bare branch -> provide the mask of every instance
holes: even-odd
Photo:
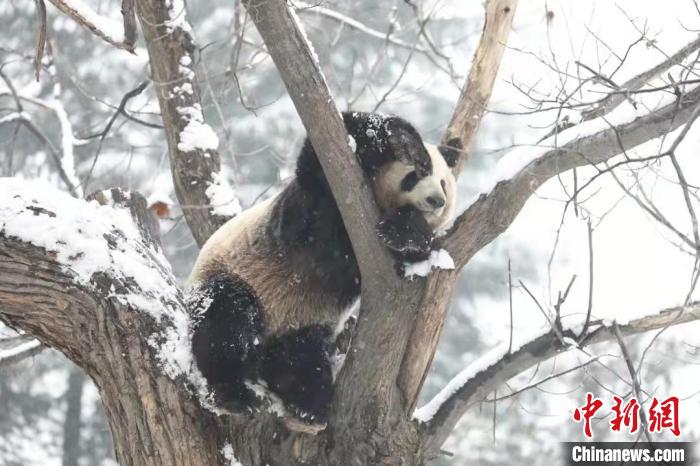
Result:
[[[517,5],[517,0],[489,0],[485,6],[485,19],[483,32],[472,61],[471,67],[460,98],[456,106],[442,143],[464,151],[461,155],[459,161],[453,170],[455,174],[459,174],[468,156],[467,152],[474,140],[493,88],[510,30]]]
[[[123,17],[124,31],[124,44],[129,48],[133,50],[137,39],[135,4],[135,0],[122,0],[121,12]]]
[[[196,48],[186,16],[186,10],[175,10],[174,5],[184,5],[184,2],[171,2],[164,0],[143,0],[138,2],[137,13],[148,50],[152,79],[159,103],[169,150],[170,164],[176,193],[188,225],[197,243],[201,246],[218,227],[241,210],[234,192],[221,172],[220,158],[216,149],[218,141],[212,128],[205,123],[198,86],[195,79],[195,57]]]
[[[323,4],[315,5],[299,1],[294,1],[294,6],[299,14],[314,14],[332,19],[352,29],[395,46],[428,55],[430,52],[425,48],[417,44],[412,44],[393,37],[383,32],[373,29],[366,25],[348,16],[338,12],[332,9],[321,6]]]
[[[144,80],[135,88],[125,93],[118,107],[103,130],[99,134],[99,142],[90,168],[82,183],[83,191],[87,193],[90,180],[100,154],[103,143],[113,125],[120,114],[126,115],[125,109],[126,105],[130,100],[139,95],[147,88],[150,83],[148,80]]]
[[[475,253],[494,239],[509,226],[531,194],[549,178],[576,167],[604,162],[625,150],[665,134],[686,123],[700,100],[700,87],[696,87],[677,102],[670,103],[650,113],[615,127],[611,127],[577,138],[562,146],[545,152],[522,168],[510,179],[500,181],[488,195],[483,195],[458,217],[445,243],[446,248],[450,252],[458,267],[462,267]],[[566,131],[578,131],[576,126]]]
[[[428,409],[434,413],[429,422],[425,425],[427,438],[426,448],[436,452],[459,420],[470,408],[487,399],[494,390],[508,380],[541,362],[575,347],[565,346],[553,330],[522,345],[515,351],[509,354],[505,353],[495,361],[477,372],[471,377],[456,386],[450,385],[451,392],[442,392],[427,405],[436,404]],[[656,314],[630,321],[627,325],[619,325],[620,334],[625,336],[643,333],[700,319],[700,301],[685,306],[667,309]],[[582,343],[580,347],[615,339],[614,327],[599,321],[591,323],[592,331]],[[564,333],[567,338],[576,338],[576,333],[568,328]]]
[[[670,68],[680,63],[692,53],[700,48],[700,37],[694,41],[689,43],[677,52],[662,62],[646,71],[637,75],[619,86],[620,90],[617,92],[613,92],[596,104],[594,108],[581,114],[584,121],[594,119],[610,112],[625,100],[629,94],[638,90],[665,71]]]
[[[82,8],[77,7],[68,0],[49,0],[55,7],[63,13],[69,16],[79,24],[106,42],[118,48],[134,53],[134,44],[129,42],[125,38],[124,32],[117,22],[106,17],[102,17],[82,2],[80,4]]]
[[[617,322],[613,322],[612,327],[612,332],[620,348],[631,378],[631,384],[633,388],[633,392],[641,407],[640,414],[642,429],[646,436],[649,442],[652,442],[648,430],[648,422],[646,413],[643,407],[643,401],[641,385],[641,381],[632,361],[631,357]]]
[[[35,0],[37,21],[39,22],[37,34],[36,49],[34,60],[35,76],[36,80],[39,81],[44,52],[47,41],[47,26],[46,7],[43,0]]]

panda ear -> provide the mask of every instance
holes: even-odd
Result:
[[[439,145],[439,150],[445,160],[447,164],[450,168],[454,168],[457,164],[460,158],[460,155],[463,149],[463,146],[460,138],[452,138],[444,145]]]
[[[420,177],[424,176],[432,172],[432,163],[429,155],[418,132],[409,122],[398,117],[389,117],[385,124],[385,128],[392,157],[396,160],[413,165]]]

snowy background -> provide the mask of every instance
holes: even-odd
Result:
[[[566,174],[549,182],[532,197],[509,230],[472,260],[463,273],[437,355],[420,400],[425,403],[459,371],[510,338],[508,260],[512,265],[515,340],[544,330],[548,324],[535,303],[517,283],[521,280],[545,308],[550,310],[573,276],[577,277],[563,310],[565,324],[582,320],[588,306],[588,221],[593,227],[594,260],[593,317],[622,321],[683,303],[688,298],[695,259],[671,232],[643,211],[608,174],[599,177],[580,194],[577,208],[568,203],[574,176]],[[124,94],[148,77],[146,52],[138,43],[135,56],[109,47],[48,5],[53,71],[34,81],[32,62],[36,23],[33,1],[0,1],[0,69],[7,79],[0,81],[0,173],[65,188],[45,145],[2,118],[15,111],[7,80],[27,99],[24,110],[56,147],[70,148],[75,162],[75,177],[87,192],[118,185],[152,198],[175,199],[153,85],[126,106],[134,120],[119,117],[98,151],[99,136]],[[606,87],[592,85],[577,91],[578,77],[590,75],[577,61],[621,83],[658,63],[697,37],[700,15],[692,0],[646,1],[521,1],[494,92],[475,147],[459,184],[462,209],[493,183],[501,159],[536,144],[558,120],[581,118],[577,110],[560,111],[556,101],[561,89],[582,101],[595,100]],[[459,0],[414,1],[433,46],[417,36],[421,26],[409,1],[295,3],[340,109],[375,110],[402,115],[414,123],[428,142],[438,143],[449,119],[481,31],[483,17],[480,2]],[[245,208],[275,192],[290,174],[303,137],[301,123],[267,54],[238,1],[188,2],[189,16],[201,50],[195,62],[207,121],[216,131],[226,174]],[[60,354],[47,350],[22,363],[0,369],[0,465],[114,465],[108,429],[95,387]],[[597,362],[514,397],[472,408],[443,449],[452,453],[434,464],[537,465],[558,458],[559,442],[582,440],[581,427],[570,418],[589,390],[609,403],[613,394],[629,394],[628,375],[617,344],[598,345],[590,351],[603,357]],[[665,330],[646,353],[641,375],[648,395],[681,397],[681,441],[696,441],[700,427],[693,419],[700,417],[698,323]],[[626,166],[616,172],[623,182],[639,182],[659,210],[683,233],[692,235],[688,212],[669,161],[643,164],[635,176]],[[162,224],[163,243],[178,279],[185,280],[198,250],[176,207]],[[587,361],[589,356],[574,351],[530,370],[497,391],[496,398]],[[698,186],[700,129],[692,129],[676,152],[691,186]],[[672,91],[652,94],[621,107],[624,116],[642,113],[672,99]],[[655,156],[672,142],[674,134],[628,152],[629,157]],[[120,1],[86,0],[98,13],[118,19]],[[631,437],[611,434],[605,416],[593,424],[597,440],[627,440]],[[627,340],[636,362],[657,332]],[[688,66],[671,69],[671,78],[698,77]],[[598,172],[594,167],[577,170],[579,187]],[[534,111],[532,98],[552,101],[549,111]],[[0,328],[0,338],[14,335],[9,329]],[[31,101],[59,103],[46,108]]]

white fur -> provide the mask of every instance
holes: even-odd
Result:
[[[456,194],[456,181],[450,169],[436,146],[432,145],[425,145],[432,162],[432,174],[421,179],[411,191],[402,191],[400,185],[405,176],[414,170],[414,167],[400,162],[391,162],[382,167],[374,181],[377,201],[384,210],[389,211],[405,205],[412,205],[422,211],[428,223],[434,230],[438,230],[446,225],[451,220],[454,213]],[[426,200],[430,196],[439,196],[445,198],[445,205],[437,209],[429,205]],[[445,183],[445,191],[441,185],[443,179]]]

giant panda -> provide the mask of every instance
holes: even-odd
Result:
[[[215,403],[230,411],[243,412],[257,406],[260,384],[281,399],[287,412],[309,424],[323,424],[328,413],[332,392],[332,374],[328,351],[333,330],[342,313],[360,296],[360,277],[358,266],[342,219],[313,147],[307,137],[297,161],[296,175],[276,197],[256,205],[228,222],[215,232],[202,248],[190,277],[190,304],[194,317],[192,348],[196,364],[215,395]],[[382,216],[377,228],[378,234],[400,261],[417,260],[428,256],[436,233],[451,220],[455,204],[455,179],[451,171],[457,161],[458,150],[441,151],[434,146],[425,145],[415,128],[403,118],[372,113],[344,112],[343,119],[358,161],[371,185]]]

